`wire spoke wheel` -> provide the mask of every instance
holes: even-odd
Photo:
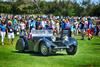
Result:
[[[49,54],[49,52],[48,47],[44,44],[46,43],[42,43],[40,48],[41,54],[45,56]]]

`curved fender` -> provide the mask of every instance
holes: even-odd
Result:
[[[72,45],[76,46],[78,45],[78,44],[77,40],[74,38],[69,38],[70,45],[74,44]]]
[[[44,38],[40,40],[40,44],[41,42],[45,42],[47,47],[48,47],[49,51],[50,54],[52,50],[51,49],[51,45],[53,45],[53,43],[46,38]]]
[[[24,50],[25,46],[25,43],[23,38],[19,38],[17,41],[16,46],[16,50]]]
[[[51,47],[52,44],[51,43],[48,39],[44,38],[43,38],[39,40],[39,44],[41,42],[45,42],[47,47]]]
[[[66,46],[71,45],[77,46],[78,44],[77,40],[74,38],[70,38],[72,37],[68,38],[68,41],[64,41],[64,44],[66,44]]]
[[[37,52],[39,52],[39,47],[41,42],[45,42],[47,47],[48,47],[51,52],[51,45],[53,45],[53,43],[46,38],[42,38],[38,40],[35,47],[34,46],[34,51]]]

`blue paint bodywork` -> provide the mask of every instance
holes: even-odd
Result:
[[[55,41],[52,39],[52,35],[50,34],[50,36],[46,36],[45,34],[44,36],[38,36],[38,35],[34,36],[32,38],[31,40],[29,40],[25,36],[21,36],[19,40],[22,40],[17,42],[22,42],[24,40],[25,43],[25,49],[30,51],[29,51],[40,52],[40,46],[41,46],[41,43],[45,43],[45,44],[48,48],[49,49],[49,53],[55,52],[61,49],[66,49],[66,48],[69,48],[71,45],[77,47],[78,44],[76,39],[72,38],[72,37],[67,37],[67,39],[66,38],[63,38],[63,35],[61,35],[62,37],[56,37],[56,40]],[[23,46],[24,44],[23,43],[20,44],[20,43],[16,44],[19,45],[17,46],[17,50],[21,49],[21,48],[24,48],[24,46]],[[22,47],[20,48],[20,45],[23,44]],[[30,44],[29,41],[32,41],[32,43]],[[40,33],[39,35],[41,35]],[[23,38],[21,39],[21,38]],[[34,31],[33,31],[34,32]],[[38,32],[38,31],[37,32]],[[65,33],[66,34],[66,33]],[[66,35],[67,36],[67,35]],[[23,40],[22,39],[23,39]],[[27,49],[26,49],[27,48]]]

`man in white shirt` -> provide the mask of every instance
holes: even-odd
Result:
[[[43,20],[41,22],[42,28],[45,29],[46,23],[47,23],[45,19],[43,17]]]
[[[20,28],[21,32],[20,30],[20,36],[26,35],[26,28],[25,30],[26,26],[25,23],[22,21],[20,24]]]

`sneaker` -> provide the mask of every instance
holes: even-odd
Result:
[[[1,44],[4,45],[4,43]]]
[[[83,38],[80,40],[85,40]]]
[[[87,39],[90,40],[90,38]]]

